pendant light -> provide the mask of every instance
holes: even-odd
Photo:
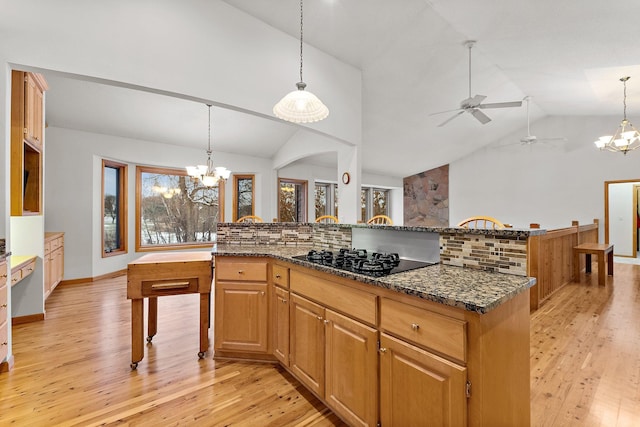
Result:
[[[214,167],[212,159],[211,138],[211,104],[206,104],[208,108],[208,137],[207,160],[206,165],[188,166],[186,168],[188,175],[201,181],[203,185],[210,187],[214,187],[221,181],[226,181],[232,172],[224,167]]]
[[[601,150],[606,150],[616,152],[621,152],[626,155],[627,152],[634,150],[640,147],[640,134],[627,119],[626,114],[626,83],[630,78],[629,76],[620,78],[624,86],[624,99],[623,97],[624,112],[623,119],[617,129],[613,136],[609,135],[601,137],[593,143]]]
[[[306,86],[303,80],[303,0],[300,0],[300,80],[296,85],[298,89],[289,93],[285,96],[274,106],[273,111],[274,115],[283,120],[298,123],[307,123],[319,121],[324,119],[328,116],[329,112],[328,108],[312,93],[305,90]]]

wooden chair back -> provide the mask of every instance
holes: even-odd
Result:
[[[473,229],[502,229],[506,228],[504,224],[498,220],[492,217],[486,216],[474,216],[461,221],[458,225],[458,227]]]
[[[316,218],[315,222],[318,223],[339,223],[338,218],[332,215],[324,215],[317,218]]]
[[[385,215],[377,215],[370,218],[367,222],[367,224],[378,225],[393,225],[393,222],[390,217],[389,217]]]
[[[255,215],[248,215],[240,218],[235,222],[240,223],[262,223],[263,221],[264,220],[260,217]]]

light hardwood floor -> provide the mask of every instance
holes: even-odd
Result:
[[[46,321],[14,326],[13,347],[16,362],[12,371],[0,375],[0,425],[35,426],[147,425],[248,426],[335,426],[343,424],[285,371],[273,365],[215,361],[209,356],[198,361],[198,295],[188,295],[159,298],[159,330],[137,371],[130,371],[130,304],[126,297],[126,279],[122,277],[90,284],[59,286],[47,301]],[[606,287],[597,287],[597,274],[579,284],[571,284],[563,288],[531,318],[531,397],[533,426],[640,426],[640,265],[615,264],[615,278],[608,278]]]

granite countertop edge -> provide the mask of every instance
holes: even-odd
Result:
[[[265,245],[213,245],[212,256],[248,256],[269,257],[334,275],[446,305],[481,314],[485,314],[533,286],[536,282],[535,278],[438,264],[379,278],[375,278],[293,258],[293,256],[306,254],[311,248],[299,246]]]

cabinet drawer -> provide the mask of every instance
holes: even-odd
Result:
[[[22,279],[29,275],[34,271],[35,267],[35,260],[33,260],[23,267],[21,269],[21,279]]]
[[[45,256],[49,254],[51,250],[51,241],[45,241],[44,252]]]
[[[184,294],[189,293],[198,293],[199,278],[195,277],[179,279],[171,279],[145,280],[141,281],[142,289],[142,297]]]
[[[289,268],[274,264],[272,267],[272,282],[277,285],[287,288],[289,287]]]
[[[58,237],[58,238],[51,240],[51,249],[52,251],[63,246],[63,237]]]
[[[399,337],[406,339],[424,347],[429,348],[460,361],[466,362],[466,322],[392,300],[381,298],[381,304],[380,325],[383,330]]]
[[[20,269],[13,272],[12,271],[11,278],[11,286],[13,286],[19,282],[22,278],[22,270]]]
[[[6,267],[6,263],[0,263],[0,287],[5,286],[8,280],[8,276]]]
[[[215,275],[217,280],[244,281],[259,281],[263,282],[267,281],[267,262],[226,262],[217,257],[215,265]]]
[[[290,272],[290,289],[313,300],[371,325],[376,325],[376,303],[377,299],[376,295],[306,274],[294,270]]]
[[[0,324],[6,320],[7,319],[7,315],[8,293],[8,289],[6,285],[2,286],[0,286]]]
[[[4,323],[0,320],[0,361],[4,360],[8,353],[8,321],[4,321]]]

